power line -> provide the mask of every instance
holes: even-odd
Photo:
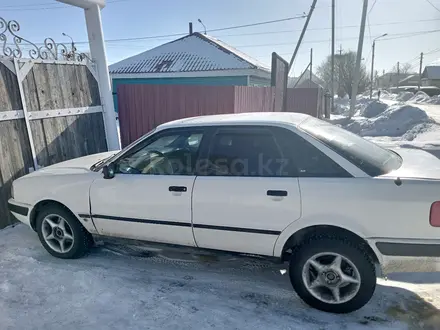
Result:
[[[440,28],[439,30],[425,31],[421,31],[416,34],[403,34],[395,35],[397,36],[391,38],[383,39],[381,40],[391,40],[403,38],[408,38],[417,36],[421,34],[440,32]],[[242,45],[236,46],[233,47],[240,48],[257,47],[276,46],[287,45],[291,45],[291,43],[272,43],[270,44],[246,45]],[[329,39],[325,39],[323,40],[315,40],[303,41],[303,43],[319,43],[328,42]],[[343,40],[356,40],[359,38],[357,37],[348,37],[350,38],[345,38],[337,39],[338,41]]]
[[[424,53],[424,55],[427,55],[435,53],[440,52],[440,48],[436,48],[438,49],[435,49],[431,51]]]
[[[372,5],[369,11],[368,10],[368,15],[369,15],[375,6],[377,2],[377,0],[375,0]]]
[[[255,26],[270,24],[286,21],[298,19],[305,17],[302,15],[300,16],[290,17],[286,18],[268,21],[258,22],[249,24],[233,26],[208,30],[206,32],[212,32],[228,30],[237,29]],[[178,37],[187,35],[189,33],[177,33],[173,34],[162,35],[138,37],[129,38],[109,39],[104,42],[110,42],[131,41],[135,41],[149,39],[156,39],[174,37]],[[80,41],[75,43],[76,45],[83,44],[88,44],[88,41]],[[43,43],[35,43],[38,45]]]
[[[430,0],[426,0],[433,8],[440,12],[440,9],[433,4]]]
[[[182,33],[178,33],[163,35],[150,36],[134,37],[128,38],[108,39],[104,41],[108,43],[126,41],[137,41],[142,40],[168,38],[179,37],[187,35],[189,33],[186,32]],[[281,31],[274,31],[258,32],[250,33],[228,34],[223,34],[217,35],[214,37],[221,37],[244,36],[270,34],[288,33],[295,32],[302,30],[285,30]],[[440,19],[430,19],[426,20],[404,21],[376,24],[371,26],[385,25],[390,24],[390,25],[397,24],[403,24],[417,22],[440,21]],[[229,30],[235,28],[239,28],[242,26],[237,26],[235,27],[229,27],[212,30],[207,30],[207,32],[220,31],[225,30]],[[359,25],[353,25],[351,26],[345,26],[337,27],[337,29],[353,28],[357,28]],[[310,31],[317,30],[328,30],[331,28],[311,28]],[[81,44],[88,44],[88,41],[80,41],[74,43],[78,45]],[[260,21],[259,25],[262,25]]]
[[[422,31],[407,33],[402,33],[398,34],[390,35],[392,37],[385,39],[380,40],[391,40],[403,38],[408,38],[417,36],[421,34],[426,34],[440,32],[440,28],[439,30]],[[242,48],[261,47],[278,46],[282,46],[291,45],[291,43],[270,43],[266,44],[252,44],[233,46],[236,48]],[[304,43],[327,43],[330,39],[324,39],[320,40],[308,40],[302,42]],[[142,47],[142,45],[128,45],[124,44],[124,45],[118,44],[120,45],[109,44],[108,46],[124,47],[128,47],[132,46],[137,47]],[[337,39],[337,41],[356,40],[358,39],[358,36],[354,37],[343,38]]]
[[[281,19],[274,20],[261,22],[249,24],[234,26],[223,28],[222,28],[207,30],[207,32],[214,32],[227,30],[241,28],[257,26],[262,25],[275,23],[292,20],[299,19],[307,17],[307,15],[300,15],[298,16]]]

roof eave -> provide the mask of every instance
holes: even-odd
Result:
[[[169,72],[147,73],[114,73],[110,72],[111,79],[131,79],[154,78],[166,78],[201,77],[213,77],[236,76],[253,76],[257,77],[270,79],[271,74],[265,70],[257,69],[233,69],[229,70],[222,70],[202,71],[180,72]]]

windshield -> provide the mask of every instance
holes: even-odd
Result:
[[[91,166],[90,170],[97,172],[101,170],[104,166],[112,162],[121,155],[122,155],[127,151],[140,142],[155,132],[155,129],[154,129],[142,136],[118,152],[106,159],[98,161],[98,162]]]
[[[311,118],[300,124],[300,128],[307,133],[320,141],[337,153],[348,160],[370,176],[377,176],[385,174],[397,169],[402,165],[402,158],[396,153],[381,147],[359,136],[339,127],[317,119]]]

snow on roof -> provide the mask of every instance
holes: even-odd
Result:
[[[286,123],[292,125],[297,126],[306,119],[311,117],[308,115],[300,113],[280,112],[257,112],[253,113],[228,114],[201,116],[181,119],[166,123],[159,126],[160,129],[172,127],[190,126],[205,125],[212,126],[228,124],[230,125],[263,123],[267,124],[274,123]]]
[[[440,79],[440,66],[426,66],[423,73],[422,77],[424,78],[433,79]]]
[[[210,36],[204,35],[197,32],[192,34],[128,58],[109,66],[110,73],[116,74],[127,73],[168,73],[222,70],[247,69],[259,69],[270,73],[270,69],[256,60],[221,41]]]
[[[417,74],[413,74],[399,81],[399,84],[402,84],[408,82],[412,80],[417,80],[419,79],[419,75]]]

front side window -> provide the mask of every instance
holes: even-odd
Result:
[[[197,131],[179,130],[181,131],[160,132],[145,141],[139,147],[134,147],[132,152],[129,152],[115,162],[116,168],[116,173],[127,174],[173,175],[192,175],[199,149],[203,136],[203,131]]]
[[[242,128],[219,129],[212,138],[208,153],[208,163],[204,174],[209,175],[232,176],[261,176],[266,177],[283,176],[284,159],[279,146],[274,136],[269,129],[252,129],[240,127]]]
[[[307,133],[312,136],[349,161],[367,174],[374,177],[388,173],[399,168],[402,163],[402,158],[397,154],[389,150],[383,148],[371,142],[366,140],[359,136],[339,127],[314,118],[311,118],[300,124],[300,128]]]

